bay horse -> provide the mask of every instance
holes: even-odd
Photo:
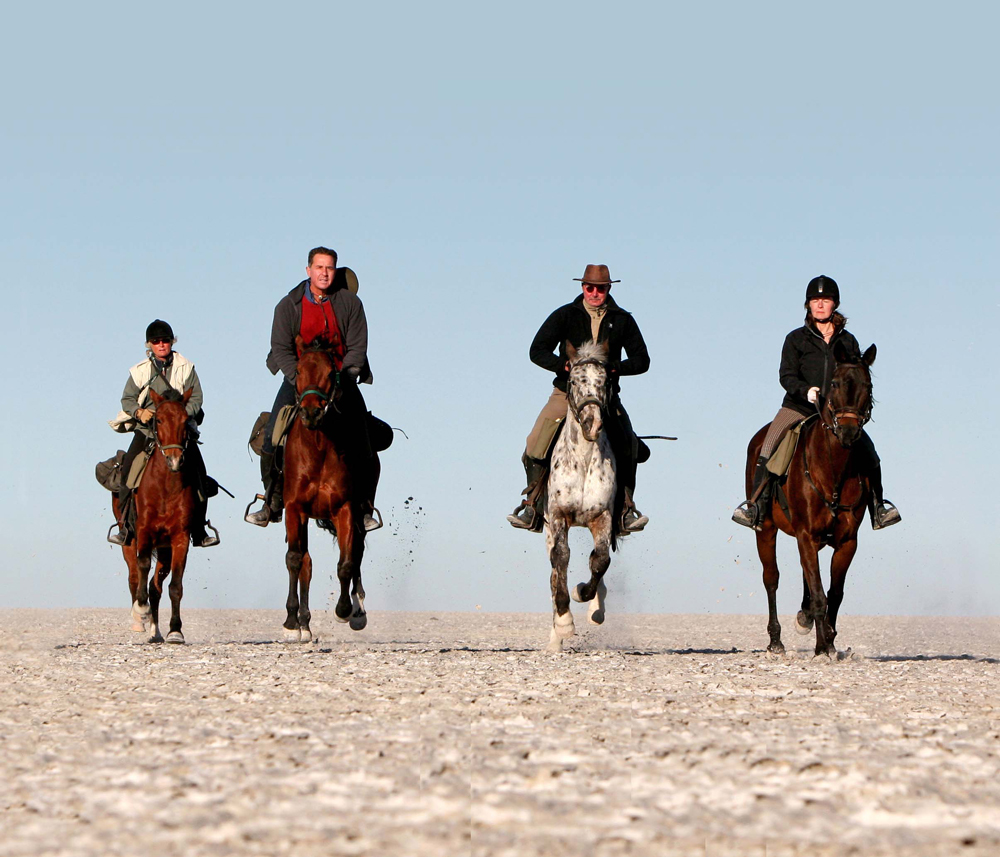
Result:
[[[605,427],[609,404],[608,345],[586,342],[578,350],[567,341],[568,399],[567,416],[552,452],[548,479],[545,520],[546,542],[551,568],[550,584],[553,606],[553,621],[548,651],[560,652],[564,640],[575,633],[567,581],[569,557],[568,532],[571,526],[587,527],[593,536],[594,548],[589,557],[590,580],[573,588],[572,597],[579,602],[589,602],[588,619],[593,625],[604,622],[606,589],[602,579],[610,564],[610,552],[616,545],[613,529],[616,492],[616,461]]]
[[[857,534],[869,505],[870,487],[850,449],[862,434],[864,424],[869,420],[873,404],[870,368],[876,358],[876,345],[871,345],[857,363],[840,341],[833,348],[837,363],[827,396],[816,418],[803,428],[783,488],[788,510],[783,509],[777,488],[772,494],[771,507],[760,532],[756,533],[757,551],[763,566],[763,581],[768,597],[770,652],[784,653],[776,605],[779,572],[776,560],[777,530],[796,537],[803,574],[803,601],[796,618],[796,630],[803,635],[816,628],[815,655],[835,656],[836,621],[843,597],[846,575],[857,549]],[[747,496],[751,497],[754,469],[768,426],[757,432],[748,446],[746,478]],[[823,546],[832,546],[829,592],[824,593],[818,555]]]
[[[287,549],[286,566],[290,578],[283,635],[287,642],[311,642],[309,594],[313,563],[308,548],[308,520],[319,519],[333,531],[339,546],[337,574],[341,589],[334,611],[335,618],[355,630],[362,630],[367,624],[361,575],[361,565],[364,552],[363,497],[358,463],[352,461],[349,451],[351,441],[349,420],[339,413],[338,405],[346,396],[330,345],[318,339],[307,347],[298,335],[295,345],[300,356],[296,378],[297,412],[288,433],[284,449],[283,479]]]
[[[184,453],[188,442],[186,405],[192,393],[191,387],[182,395],[171,389],[162,396],[150,388],[149,392],[155,406],[152,427],[155,448],[146,464],[140,484],[133,493],[136,515],[135,536],[131,544],[121,547],[129,572],[129,587],[132,598],[132,631],[149,631],[149,643],[164,642],[159,627],[159,606],[164,580],[170,575],[169,593],[171,604],[170,629],[165,642],[184,644],[180,607],[183,590],[183,579],[190,542],[190,527],[196,500],[194,483],[182,472]],[[156,567],[151,587],[148,580],[154,551],[156,555]],[[117,520],[121,513],[117,495],[113,495],[113,511]]]

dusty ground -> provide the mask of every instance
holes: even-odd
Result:
[[[482,855],[983,855],[1000,853],[1000,620],[842,618],[838,644],[854,653],[838,663],[812,659],[808,639],[796,637],[785,619],[787,656],[767,656],[764,616],[615,616],[603,628],[581,628],[567,655],[547,655],[548,615],[371,613],[368,629],[356,634],[319,612],[312,625],[320,640],[306,646],[276,643],[281,612],[186,610],[186,647],[150,646],[128,630],[127,610],[0,611],[0,855],[182,855],[275,854]]]

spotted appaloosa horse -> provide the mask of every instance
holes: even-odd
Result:
[[[313,563],[308,548],[308,522],[310,518],[325,520],[333,528],[340,552],[337,575],[342,589],[334,610],[335,618],[358,631],[367,625],[361,572],[364,550],[363,503],[365,496],[358,462],[352,460],[349,453],[352,428],[338,412],[337,403],[346,397],[332,353],[326,343],[319,341],[305,346],[297,336],[296,345],[300,355],[296,379],[298,413],[289,431],[285,446],[283,473],[287,547],[286,566],[289,576],[289,591],[286,603],[287,615],[282,631],[285,641],[311,641],[309,594]]]
[[[819,419],[804,427],[784,485],[789,510],[786,515],[777,497],[773,497],[770,511],[760,532],[756,533],[757,550],[763,566],[763,581],[768,596],[770,652],[784,653],[776,605],[779,572],[776,560],[776,541],[778,529],[797,539],[803,574],[804,592],[801,610],[797,613],[796,630],[805,635],[816,629],[815,655],[835,656],[836,619],[843,599],[845,577],[857,549],[857,533],[869,504],[870,488],[851,453],[851,445],[862,435],[862,427],[870,417],[873,402],[870,366],[874,363],[877,347],[873,344],[865,352],[860,363],[850,362],[850,354],[838,342],[833,351],[838,363]],[[753,472],[768,426],[764,427],[753,437],[748,448],[746,480],[748,498],[752,490]],[[819,549],[828,545],[833,547],[829,593],[824,592],[818,557]]]
[[[158,611],[164,580],[170,575],[169,593],[171,604],[170,630],[166,638],[167,643],[184,643],[180,607],[183,590],[182,582],[190,543],[190,527],[195,501],[195,486],[182,472],[184,452],[188,442],[186,405],[193,391],[189,388],[183,395],[171,390],[162,396],[153,390],[149,391],[156,408],[152,424],[155,449],[146,465],[141,482],[133,494],[136,512],[135,538],[122,549],[129,571],[129,587],[132,598],[132,631],[149,631],[149,642],[163,642],[158,620]],[[148,582],[154,549],[156,554],[156,567],[151,587]],[[117,520],[120,514],[117,495],[113,497],[113,510]]]
[[[590,555],[590,581],[575,587],[571,595],[577,601],[590,603],[587,619],[594,624],[604,623],[606,589],[602,579],[610,564],[610,551],[614,547],[613,512],[616,490],[616,461],[604,426],[609,396],[607,362],[608,352],[607,343],[597,345],[588,341],[578,350],[568,343],[566,351],[568,359],[567,417],[552,453],[547,486],[546,523],[546,542],[551,565],[551,589],[553,605],[553,622],[548,650],[561,652],[563,641],[575,633],[567,582],[567,571],[569,559],[568,529],[575,526],[588,527],[594,539],[594,548]]]

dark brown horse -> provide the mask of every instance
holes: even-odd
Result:
[[[872,406],[872,382],[869,368],[876,358],[876,345],[869,346],[860,363],[850,362],[850,355],[838,343],[833,353],[838,363],[819,417],[803,428],[783,489],[789,511],[784,511],[777,491],[773,492],[770,512],[756,538],[768,600],[770,652],[784,653],[776,605],[779,572],[776,560],[776,540],[778,530],[797,538],[805,591],[796,622],[798,632],[806,634],[816,627],[815,654],[835,655],[836,620],[843,597],[845,577],[857,549],[857,533],[868,506],[870,489],[852,454],[851,445],[861,436],[864,423],[869,419]],[[754,469],[768,426],[763,427],[749,442],[747,463],[747,497],[751,494]],[[823,546],[833,547],[829,593],[824,593],[818,554]]]
[[[337,574],[342,589],[334,610],[337,621],[349,622],[352,629],[361,631],[367,624],[361,573],[364,549],[362,464],[350,454],[355,414],[346,412],[351,394],[341,382],[333,354],[322,341],[306,346],[298,336],[295,343],[300,354],[296,379],[298,413],[289,431],[284,450],[283,478],[287,545],[286,562],[289,578],[286,620],[283,627],[286,641],[311,641],[309,598],[312,562],[308,549],[308,520],[317,519],[334,532],[340,551]]]
[[[163,642],[158,620],[158,610],[164,581],[170,574],[171,621],[166,643],[184,643],[180,607],[183,590],[182,582],[190,541],[190,529],[195,501],[195,487],[182,471],[184,453],[188,441],[186,404],[192,394],[191,388],[182,395],[171,390],[162,396],[150,389],[155,409],[152,425],[155,448],[146,465],[141,482],[133,494],[136,513],[135,539],[121,549],[129,570],[129,587],[132,598],[132,630],[150,632],[149,642]],[[157,560],[152,586],[147,585],[154,549]],[[114,494],[113,509],[116,519],[120,516],[118,497]]]

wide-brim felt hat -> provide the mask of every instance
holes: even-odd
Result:
[[[334,278],[333,286],[333,290],[337,290],[342,288],[346,289],[352,293],[357,295],[359,288],[358,277],[354,271],[348,267],[337,267]]]
[[[586,266],[584,274],[582,278],[573,278],[574,280],[585,284],[598,285],[608,285],[620,282],[620,280],[611,280],[608,266],[604,265],[595,265],[591,264]]]

